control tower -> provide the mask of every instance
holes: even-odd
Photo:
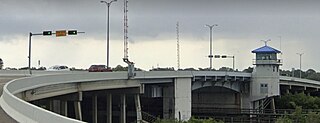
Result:
[[[251,52],[255,53],[256,57],[253,61],[253,65],[255,65],[255,67],[252,73],[251,90],[251,108],[258,109],[264,109],[269,106],[270,106],[271,109],[275,109],[274,100],[274,96],[276,96],[280,95],[279,78],[279,66],[282,64],[281,59],[278,59],[276,55],[282,52],[269,46],[268,47],[266,42],[264,46],[256,49]]]

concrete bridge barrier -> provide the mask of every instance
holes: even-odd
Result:
[[[3,89],[3,93],[0,99],[0,104],[4,111],[10,116],[17,121],[23,123],[80,123],[84,123],[81,121],[63,116],[44,109],[31,104],[16,96],[15,95],[23,92],[29,90],[45,86],[57,84],[61,84],[76,83],[96,81],[107,80],[122,79],[122,80],[127,78],[125,71],[124,73],[92,73],[70,74],[60,74],[52,75],[36,76],[25,78],[18,79],[10,81],[5,85]]]

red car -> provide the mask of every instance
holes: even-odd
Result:
[[[112,71],[109,67],[109,69],[105,67],[107,66],[103,65],[91,65],[89,69],[89,72],[112,72]]]

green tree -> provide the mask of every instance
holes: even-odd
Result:
[[[250,73],[254,72],[253,71],[253,67],[248,67],[248,68],[243,70],[243,72]]]
[[[293,120],[291,119],[286,115],[282,117],[281,117],[276,120],[276,123],[293,123]]]

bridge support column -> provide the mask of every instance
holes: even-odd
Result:
[[[126,123],[126,95],[124,94],[122,94],[120,98],[121,98],[121,102],[120,113],[120,123]]]
[[[51,99],[49,99],[49,110],[52,111],[53,111],[53,100]]]
[[[61,107],[60,100],[52,100],[53,106],[53,110],[52,111],[59,114],[61,111]]]
[[[61,99],[60,103],[61,107],[60,105],[61,110],[60,108],[61,114],[61,115],[66,116],[68,116],[68,112],[67,103],[68,105],[67,101],[62,101]]]
[[[289,89],[286,89],[286,94],[289,94],[290,93]]]
[[[76,119],[81,120],[82,122],[82,117],[81,106],[82,96],[82,92],[78,92],[78,96],[80,98],[78,100],[74,102],[74,106]]]
[[[98,111],[97,106],[98,108],[97,103],[97,95],[94,95],[92,98],[92,107],[93,111],[92,109],[92,114],[93,118],[92,116],[93,120],[93,123],[97,123],[98,121],[98,114],[96,113],[98,113],[97,109]]]
[[[75,113],[76,119],[81,120],[82,120],[81,106],[81,102],[79,101],[75,101],[74,104],[75,108],[74,106],[75,110]]]
[[[110,94],[107,94],[107,123],[112,123],[112,94],[108,93]]]
[[[140,100],[140,96],[141,95],[137,94],[134,96],[135,100],[136,109],[137,117],[137,123],[142,123],[142,116],[141,111]]]
[[[186,121],[190,119],[191,115],[191,82],[191,78],[176,78],[174,82],[174,98],[175,100],[174,105],[175,109],[174,114],[175,114],[175,118],[179,120]]]
[[[271,102],[271,108],[274,114],[276,113],[275,108],[275,102],[274,97],[272,97]]]
[[[174,88],[173,86],[169,86],[167,87],[163,87],[163,118],[166,119],[174,119],[174,108],[173,110],[174,106]]]

